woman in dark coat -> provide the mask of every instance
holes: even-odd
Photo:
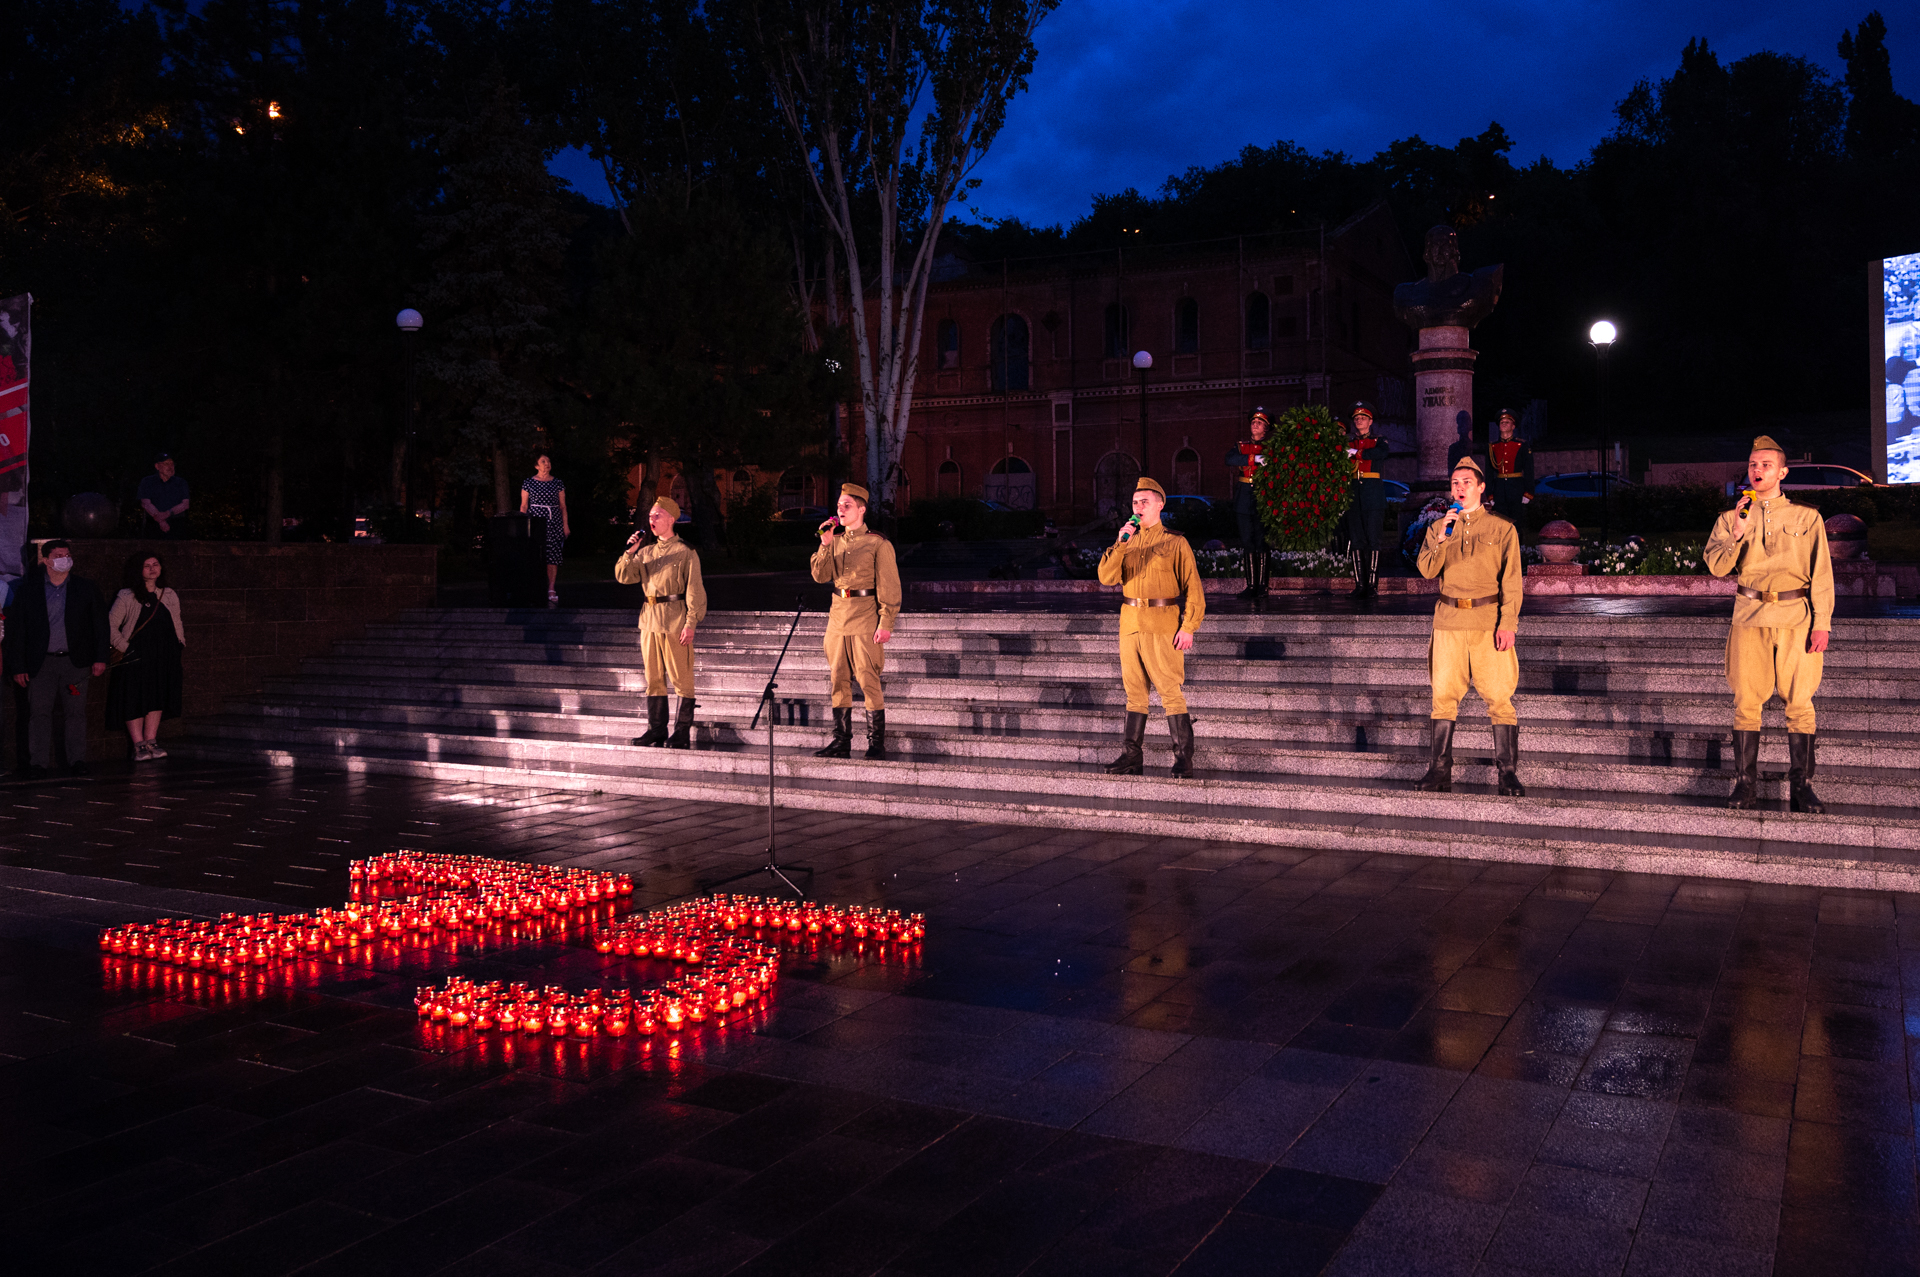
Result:
[[[107,695],[107,723],[124,725],[132,743],[135,762],[166,757],[157,742],[157,730],[163,718],[176,718],[181,714],[184,631],[178,595],[166,584],[164,564],[158,554],[142,553],[128,558],[123,574],[123,585],[109,611],[110,644],[116,654]]]

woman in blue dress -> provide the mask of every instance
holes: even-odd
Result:
[[[570,533],[564,482],[553,477],[551,455],[544,452],[537,454],[535,475],[523,481],[520,512],[546,518],[546,560],[549,583],[548,602],[557,602],[557,571],[563,557],[564,540]]]

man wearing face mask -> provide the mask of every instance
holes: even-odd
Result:
[[[66,752],[71,774],[86,775],[86,700],[89,679],[104,676],[109,643],[107,609],[98,588],[90,581],[73,575],[72,547],[64,540],[50,540],[42,545],[38,567],[18,586],[6,629],[4,656],[6,669],[28,696],[30,775],[45,776],[51,768],[53,723],[57,705],[63,714]]]

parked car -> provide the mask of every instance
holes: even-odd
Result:
[[[1390,505],[1404,504],[1410,495],[1410,488],[1407,484],[1389,479],[1382,479],[1386,503]]]
[[[1222,504],[1209,497],[1195,494],[1169,494],[1162,512],[1162,521],[1166,526],[1191,538],[1211,535],[1216,515]]]
[[[1781,486],[1784,491],[1830,489],[1875,486],[1873,478],[1850,467],[1833,464],[1801,464],[1790,465],[1786,477]],[[1727,482],[1726,491],[1728,498],[1738,498],[1746,486],[1745,480],[1735,480]]]
[[[1603,473],[1596,470],[1552,475],[1536,481],[1533,493],[1539,497],[1595,497],[1599,495]],[[1632,481],[1616,474],[1605,476],[1609,490],[1636,485]]]
[[[807,524],[816,526],[827,519],[833,512],[824,508],[811,506],[797,506],[778,511],[772,516],[772,520],[777,523]]]

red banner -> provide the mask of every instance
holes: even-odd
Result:
[[[0,492],[17,491],[24,485],[30,434],[29,399],[31,339],[30,326],[31,294],[0,299]]]

